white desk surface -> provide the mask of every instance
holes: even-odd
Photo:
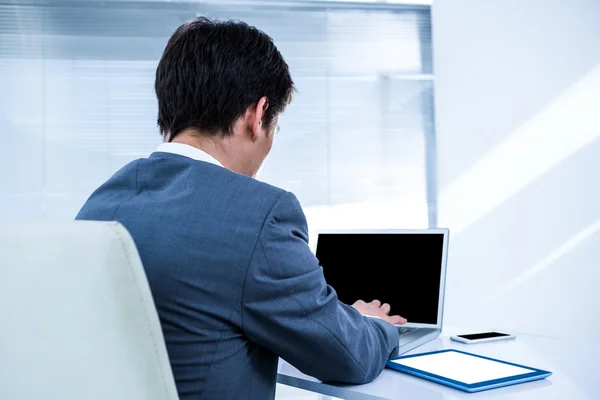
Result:
[[[453,348],[553,372],[552,376],[546,379],[477,393],[467,393],[386,368],[379,377],[369,384],[361,385],[339,385],[325,384],[309,376],[303,374],[282,359],[279,368],[278,382],[325,395],[348,400],[359,399],[420,399],[424,400],[463,399],[561,399],[595,400],[600,399],[600,343],[583,343],[577,340],[577,331],[574,327],[572,339],[562,339],[532,335],[511,331],[518,336],[513,340],[468,345],[450,341],[449,335],[485,331],[468,329],[444,328],[442,335],[436,339],[408,353],[411,354]]]

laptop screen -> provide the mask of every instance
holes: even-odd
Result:
[[[326,281],[337,292],[339,300],[350,305],[359,299],[368,302],[376,299],[391,305],[391,315],[402,315],[409,323],[436,324],[437,322],[441,275],[443,259],[444,233],[319,233],[315,255],[321,264]]]

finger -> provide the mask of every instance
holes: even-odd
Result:
[[[387,315],[388,315],[391,309],[391,307],[388,303],[384,303],[380,308],[381,308],[381,311]]]
[[[381,302],[378,300],[373,300],[371,303],[371,304],[377,306],[375,307],[379,307],[381,306]]]
[[[392,324],[397,325],[403,325],[407,323],[407,320],[404,318],[400,316],[394,315],[396,316],[389,316],[385,319]]]

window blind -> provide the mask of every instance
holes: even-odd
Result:
[[[418,214],[421,222],[435,207],[434,173],[428,170],[433,145],[433,81],[432,77],[430,7],[420,5],[318,1],[82,1],[16,1],[0,4],[0,92],[0,130],[5,142],[0,163],[4,171],[11,171],[0,190],[4,210],[0,212],[0,220],[29,218],[38,219],[72,218],[90,193],[126,162],[150,154],[161,141],[156,125],[156,102],[153,90],[155,66],[170,35],[181,23],[200,15],[223,19],[242,19],[271,35],[290,66],[299,93],[281,119],[281,132],[259,178],[294,192],[307,209],[347,205],[395,204],[407,214]]]

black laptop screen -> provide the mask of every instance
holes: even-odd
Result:
[[[444,239],[444,234],[438,233],[320,233],[317,240],[316,256],[322,266],[326,282],[334,288],[340,301],[350,305],[360,299],[370,303],[374,298],[391,305],[391,314],[404,316],[410,323],[436,324],[437,321]]]

